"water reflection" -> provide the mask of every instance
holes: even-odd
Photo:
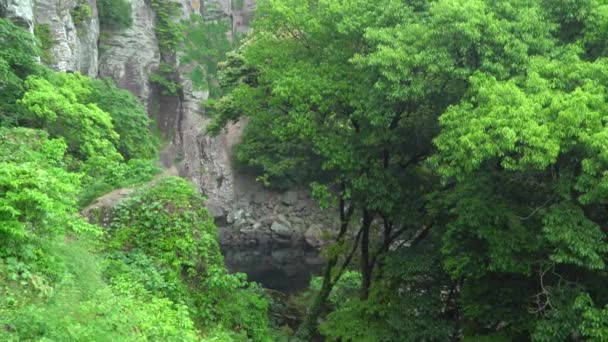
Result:
[[[267,288],[287,293],[295,292],[307,288],[312,274],[319,274],[323,266],[323,260],[319,255],[318,251],[301,247],[270,246],[266,247],[244,247],[224,246],[222,250],[228,270],[233,273],[238,272],[246,273],[249,280],[257,282]]]

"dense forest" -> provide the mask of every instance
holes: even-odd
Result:
[[[608,0],[258,0],[252,31],[231,43],[225,38],[225,24],[203,16],[184,23],[173,20],[171,0],[150,0],[157,15],[157,33],[164,56],[179,54],[192,66],[192,82],[213,95],[204,105],[213,120],[206,130],[217,135],[233,122],[247,121],[241,143],[235,147],[234,162],[271,189],[309,188],[320,207],[335,212],[337,224],[323,239],[324,270],[303,293],[294,294],[282,303],[259,285],[226,270],[217,237],[217,229],[198,190],[185,179],[163,175],[157,159],[163,144],[141,101],[109,80],[53,71],[44,66],[50,37],[41,27],[33,35],[3,18],[0,22],[0,341],[608,341],[608,240]],[[113,189],[132,187],[134,192],[116,206],[111,224],[100,227],[79,213],[96,198]],[[127,0],[97,0],[100,19],[106,31],[131,26]],[[163,65],[152,79],[168,94],[180,93],[170,65]],[[296,323],[279,324],[277,306],[296,306]],[[80,6],[71,16],[91,16],[90,8]]]

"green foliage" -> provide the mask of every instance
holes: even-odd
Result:
[[[117,187],[132,185],[146,181],[159,171],[155,164],[158,141],[149,131],[149,120],[141,104],[129,93],[116,87],[108,81],[95,81],[78,74],[61,74],[57,73],[44,76],[32,76],[25,81],[27,91],[18,103],[27,110],[20,119],[26,125],[45,129],[54,137],[62,137],[67,144],[72,166],[81,170],[85,175],[82,182],[86,185],[80,197],[79,204],[85,205],[101,194]]]
[[[49,139],[46,132],[21,128],[7,129],[0,127],[0,240],[4,247],[0,254],[1,258],[21,258],[32,259],[43,250],[36,251],[36,245],[46,239],[51,239],[71,231],[81,231],[90,229],[77,215],[74,197],[79,190],[81,176],[64,170],[64,159],[66,145],[63,139]]]
[[[77,26],[82,25],[83,22],[91,18],[93,13],[92,14],[92,9],[84,2],[80,2],[76,4],[76,5],[70,12],[71,15],[75,25]]]
[[[331,339],[356,340],[446,340],[461,334],[468,340],[522,340],[555,341],[585,337],[603,340],[606,271],[607,167],[606,33],[606,1],[462,1],[348,1],[322,0],[314,2],[267,0],[257,3],[257,16],[252,33],[238,53],[229,54],[218,75],[226,94],[209,104],[215,121],[207,128],[214,133],[245,116],[249,123],[242,143],[236,148],[236,160],[252,168],[266,184],[285,182],[290,187],[297,178],[313,185],[313,190],[335,189],[343,221],[349,208],[354,208],[345,237],[329,247],[329,268],[348,260],[349,247],[354,246],[363,278],[361,299],[346,301],[346,305],[330,314],[321,331]],[[394,256],[390,248],[408,250],[406,236],[416,243],[433,238],[430,250],[411,248],[408,258],[432,261],[433,269],[398,277],[381,264]],[[421,282],[433,288],[434,298],[413,292],[404,300],[399,295]],[[455,299],[449,303],[438,300],[448,290]],[[310,311],[317,315],[323,309],[316,301]],[[364,226],[370,218],[383,224]],[[392,242],[394,228],[402,235]],[[437,234],[419,233],[429,229]],[[309,320],[301,331],[309,330]]]
[[[116,145],[117,149],[126,160],[135,159],[152,159],[156,158],[159,143],[157,138],[150,133],[150,127],[151,123],[144,107],[138,99],[125,90],[117,88],[110,80],[95,80],[91,82],[91,92],[86,99],[87,102],[95,103],[100,109],[111,115],[113,127],[120,138]]]
[[[114,221],[108,232],[107,246],[113,251],[126,251],[114,264],[114,268],[123,266],[131,269],[131,279],[139,279],[146,289],[160,293],[176,302],[186,303],[194,320],[201,329],[206,330],[218,324],[227,328],[244,334],[257,341],[266,340],[268,323],[265,315],[268,305],[267,301],[256,287],[248,284],[241,275],[227,275],[223,265],[223,260],[216,237],[217,233],[212,219],[204,206],[204,201],[192,186],[181,178],[167,178],[161,180],[156,186],[143,190],[124,201],[117,207]],[[120,276],[127,273],[119,269],[111,272]]]
[[[155,255],[164,266],[172,268],[178,272],[182,269],[196,268],[202,270],[207,270],[221,261],[221,257],[215,237],[216,232],[212,219],[205,208],[203,199],[199,196],[191,185],[184,180],[177,178],[167,178],[161,180],[158,185],[143,191],[120,204],[116,211],[115,218],[112,226],[108,232],[109,240],[108,244],[112,249],[133,248],[138,249],[147,254]]]
[[[360,273],[352,271],[346,271],[341,277],[339,281],[336,284],[328,299],[329,301],[334,307],[338,308],[346,304],[349,300],[357,297],[361,284],[361,277]],[[322,283],[322,277],[314,277],[310,283],[310,290],[316,292],[320,290]]]
[[[126,0],[98,0],[97,5],[99,16],[100,24],[103,28],[111,30],[122,30],[128,28],[132,25],[133,18],[132,17],[132,8],[130,2]]]
[[[184,35],[183,40],[179,50],[183,53],[181,61],[192,66],[192,70],[190,74],[194,87],[200,89],[209,90],[211,97],[216,97],[220,95],[219,89],[216,78],[218,63],[224,59],[226,54],[232,47],[226,33],[231,29],[225,21],[210,21],[198,15],[192,15],[187,23],[183,27]]]
[[[40,56],[43,62],[48,64],[53,62],[53,58],[51,54],[50,50],[55,43],[54,39],[50,31],[50,26],[47,24],[37,24],[34,28],[34,35],[36,39],[36,44],[40,50]]]
[[[182,87],[179,83],[174,80],[177,76],[175,67],[165,62],[161,62],[156,72],[151,74],[149,78],[150,81],[157,84],[161,87],[163,95],[177,95],[182,91]]]
[[[26,31],[16,26],[6,19],[0,19],[0,123],[2,126],[9,125],[14,125],[23,111],[22,107],[17,105],[16,102],[23,95],[24,89],[24,79],[29,75],[36,73],[39,69],[35,57],[39,55],[39,50],[36,46],[35,39]]]
[[[159,42],[159,46],[162,54],[169,54],[174,53],[182,40],[182,25],[177,21],[180,11],[180,5],[172,0],[151,0],[150,5],[155,12],[156,16],[156,22],[154,27],[157,38]]]
[[[104,158],[109,162],[121,160],[121,156],[114,147],[119,138],[118,134],[114,131],[111,116],[92,103],[83,103],[82,99],[90,94],[90,80],[84,76],[77,74],[63,74],[57,73],[49,80],[39,76],[33,76],[27,79],[25,84],[27,91],[18,103],[30,111],[30,117],[23,118],[34,126],[44,128],[54,137],[62,136],[68,145],[68,150],[76,159],[85,160],[92,158]]]
[[[109,340],[133,341],[138,340],[156,340],[197,341],[198,333],[195,329],[186,308],[167,299],[156,296],[142,288],[137,282],[124,278],[111,283],[105,282],[102,276],[102,259],[94,252],[86,241],[72,240],[68,242],[56,242],[53,248],[55,260],[61,266],[62,276],[53,286],[52,291],[41,297],[28,296],[27,290],[20,293],[11,285],[8,294],[13,297],[13,304],[7,307],[0,305],[7,329],[0,330],[0,336],[3,340],[34,339],[104,341]]]
[[[79,208],[104,192],[145,182],[156,172],[157,141],[149,131],[149,121],[141,104],[128,92],[118,89],[109,81],[92,80],[81,75],[55,73],[36,65],[34,41],[28,32],[0,19],[0,85],[3,102],[0,106],[0,314],[2,321],[0,340],[113,341],[269,341],[267,312],[268,302],[260,288],[245,281],[244,275],[227,275],[218,246],[215,228],[202,199],[190,184],[181,179],[171,178],[152,183],[116,209],[116,222],[105,231],[86,222],[78,213]]]
[[[603,308],[596,308],[590,296],[586,293],[582,293],[575,299],[574,307],[579,315],[582,316],[582,322],[580,322],[580,330],[583,336],[589,340],[604,341],[608,339],[608,306],[604,306]]]
[[[350,279],[341,285],[342,277],[329,298],[337,309],[329,314],[326,321],[321,324],[320,331],[328,340],[379,341],[400,341],[404,340],[421,341],[448,341],[456,328],[449,318],[454,312],[454,290],[445,274],[441,269],[441,261],[437,252],[436,237],[434,242],[428,241],[410,251],[401,251],[387,254],[383,280],[373,286],[370,297],[367,301],[362,301],[358,298],[361,278],[357,273],[344,273]]]

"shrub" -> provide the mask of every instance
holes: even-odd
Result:
[[[207,330],[218,325],[245,335],[256,341],[267,340],[268,321],[267,316],[268,302],[258,287],[247,283],[244,275],[228,275],[225,269],[217,240],[216,226],[204,205],[204,200],[187,181],[176,177],[170,177],[161,180],[157,185],[141,190],[121,203],[116,209],[113,224],[108,228],[107,244],[114,260],[110,269],[110,277],[123,274],[126,268],[130,269],[132,279],[136,279],[150,291],[158,291],[175,302],[183,302],[191,309],[190,314],[201,329]]]
[[[100,24],[103,28],[113,30],[120,30],[128,28],[132,25],[132,9],[129,1],[125,0],[98,0],[97,2]]]
[[[116,145],[117,149],[126,160],[133,159],[153,159],[157,157],[159,140],[150,131],[150,121],[147,115],[145,108],[137,98],[127,91],[116,87],[111,80],[91,80],[91,92],[86,99],[87,102],[95,103],[100,109],[106,112],[111,116],[114,129],[120,137]]]
[[[40,57],[43,62],[48,64],[53,62],[53,57],[50,50],[55,43],[55,41],[50,31],[50,28],[48,24],[37,24],[34,28],[34,35],[36,39],[36,43],[40,50]]]
[[[86,3],[80,2],[70,11],[71,15],[75,25],[77,26],[81,25],[84,21],[91,18],[92,14],[92,10]]]
[[[5,19],[0,19],[0,125],[13,125],[19,121],[23,108],[16,104],[17,99],[22,97],[24,90],[23,84],[26,77],[39,71],[40,67],[36,60],[36,56],[40,54],[34,38],[30,33]]]

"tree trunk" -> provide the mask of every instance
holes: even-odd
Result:
[[[323,306],[330,294],[334,284],[331,279],[331,273],[337,262],[337,257],[333,257],[328,263],[324,275],[323,283],[320,291],[317,295],[313,304],[310,308],[305,318],[298,328],[298,330],[295,336],[297,340],[306,341],[310,341],[317,328],[317,322],[322,310]]]
[[[369,236],[372,217],[368,211],[364,209],[363,216],[362,230],[361,247],[361,270],[362,280],[360,298],[365,301],[369,295],[369,289],[371,285],[372,277],[372,268],[370,263],[369,246]]]
[[[317,328],[317,321],[324,305],[333,287],[340,277],[342,273],[352,257],[352,251],[343,264],[341,269],[335,280],[332,281],[332,271],[338,262],[340,255],[334,255],[330,257],[327,263],[324,275],[323,283],[320,291],[317,295],[313,304],[308,311],[306,316],[298,328],[295,336],[296,340],[305,341],[310,341]],[[341,197],[339,206],[340,214],[340,230],[335,243],[342,245],[355,207],[350,206],[347,210],[345,201]]]

